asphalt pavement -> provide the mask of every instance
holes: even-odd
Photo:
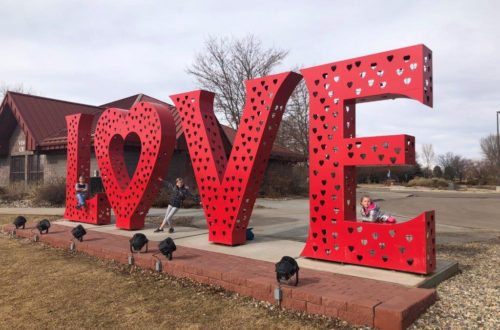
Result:
[[[436,210],[437,243],[458,243],[487,240],[500,235],[500,193],[445,191],[434,191],[396,187],[384,187],[362,186],[357,189],[358,200],[362,195],[368,194],[379,204],[384,211],[392,214],[400,221],[408,220],[427,210]],[[254,208],[249,226],[253,228],[256,235],[272,238],[305,242],[308,234],[309,214],[309,200],[305,198],[295,198],[291,199],[258,199]],[[0,214],[24,214],[63,215],[65,208],[0,208]],[[193,217],[192,225],[200,229],[207,229],[202,209],[181,209],[175,217]],[[163,216],[165,209],[158,209],[154,208],[149,211],[149,216]]]

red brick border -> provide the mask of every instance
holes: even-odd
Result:
[[[435,289],[410,288],[385,282],[307,269],[301,269],[299,286],[282,286],[283,294],[282,306],[288,309],[340,318],[354,324],[373,326],[382,329],[405,329],[436,300],[437,296]],[[160,260],[162,264],[162,271],[174,276],[189,278],[198,282],[217,285],[234,292],[268,302],[275,303],[273,291],[277,286],[273,263],[185,247],[178,247],[171,262],[160,254],[155,242],[150,242],[149,253],[134,254],[134,264],[142,268],[155,269],[156,261]],[[76,241],[76,250],[94,256],[114,260],[124,264],[128,264],[129,248],[129,241],[127,237],[89,230],[83,242]],[[48,235],[38,235],[40,241],[59,248],[69,248],[71,237],[71,227],[53,224]],[[32,239],[35,234],[32,225],[16,231],[17,236]],[[8,234],[15,228],[11,225],[5,225],[2,230]]]

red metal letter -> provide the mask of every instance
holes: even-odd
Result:
[[[243,244],[246,240],[246,230],[276,135],[288,98],[301,78],[299,74],[289,72],[246,81],[246,102],[229,161],[227,158],[220,132],[218,121],[213,112],[214,93],[200,90],[171,96],[180,115],[194,170],[203,203],[209,231],[209,241],[230,245]]]
[[[431,51],[422,45],[415,46],[319,66],[301,70],[306,81],[310,96],[310,231],[302,256],[320,259],[428,274],[435,269],[435,226],[434,211],[425,212],[410,221],[396,224],[384,224],[356,222],[356,166],[415,164],[414,138],[406,135],[360,138],[355,137],[355,103],[403,97],[413,99],[432,107],[432,78]]]
[[[110,223],[110,206],[105,193],[98,193],[94,196],[86,201],[87,208],[76,209],[77,203],[75,185],[78,181],[79,176],[83,174],[88,184],[90,176],[90,163],[91,147],[90,138],[92,121],[94,116],[87,114],[78,114],[74,115],[66,116],[67,128],[68,135],[67,140],[67,164],[66,187],[66,207],[64,217],[69,220],[100,225]]]
[[[106,192],[116,216],[116,227],[126,229],[140,229],[144,227],[144,219],[159,190],[160,184],[159,178],[165,176],[175,145],[175,128],[173,118],[169,109],[162,105],[153,103],[143,102],[135,104],[129,111],[115,108],[110,108],[103,112],[97,124],[95,136],[95,145],[98,164],[102,174],[103,182]],[[134,175],[130,178],[125,164],[123,150],[125,140],[129,134],[136,134],[140,141],[141,153]]]

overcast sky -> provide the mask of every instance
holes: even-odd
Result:
[[[407,134],[416,136],[418,152],[422,143],[432,143],[437,154],[451,152],[477,159],[481,157],[479,139],[496,131],[496,111],[500,111],[500,1],[235,1],[164,1],[0,1],[0,83],[12,85],[21,83],[43,96],[91,104],[101,104],[138,93],[144,93],[169,102],[169,95],[196,89],[196,83],[185,71],[209,36],[241,38],[252,32],[267,47],[273,46],[289,50],[289,55],[276,72],[287,71],[297,66],[306,67],[422,43],[433,51],[434,79],[434,108],[430,109],[414,101],[400,99],[359,105],[357,113],[357,136]]]

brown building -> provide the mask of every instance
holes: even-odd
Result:
[[[11,92],[7,92],[0,108],[0,186],[5,186],[13,182],[37,183],[66,176],[66,156],[67,134],[65,116],[78,113],[95,114],[93,130],[100,115],[106,108],[113,107],[129,109],[137,102],[146,101],[164,104],[171,110],[175,120],[177,141],[175,151],[168,170],[167,177],[171,180],[176,177],[184,177],[187,184],[192,186],[196,185],[189,155],[183,134],[180,119],[174,107],[166,103],[143,94],[139,94],[98,106],[87,105],[25,94]],[[303,157],[280,146],[274,145],[271,156],[268,170],[289,167],[298,162],[304,161]],[[129,145],[126,140],[124,153],[129,172],[133,173],[138,160],[139,151],[132,141]],[[229,155],[236,131],[228,126],[220,125],[227,152]],[[95,173],[98,169],[95,154],[91,156],[91,173]]]

